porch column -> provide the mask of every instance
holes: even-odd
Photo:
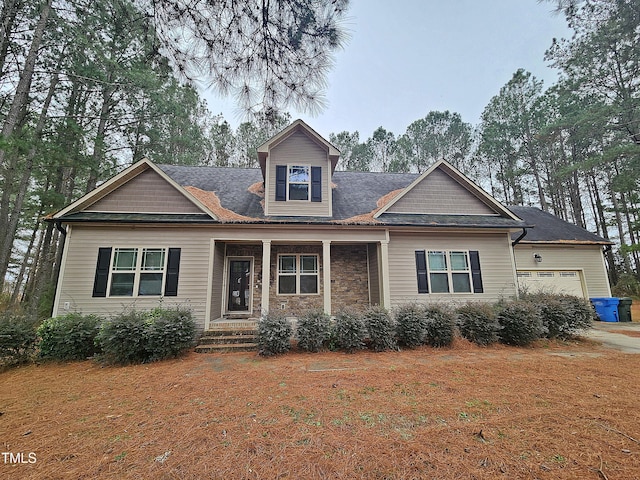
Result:
[[[270,274],[271,240],[262,240],[263,245],[262,268],[262,282],[261,286],[262,290],[261,295],[261,313],[264,315],[268,314],[269,307]]]
[[[388,250],[389,240],[382,240],[380,243],[380,270],[381,278],[380,280],[382,288],[382,307],[389,309],[391,303],[390,292],[389,269],[389,259]]]
[[[331,315],[331,269],[330,265],[331,261],[330,254],[331,240],[323,240],[323,281],[324,303],[324,311],[326,314]]]

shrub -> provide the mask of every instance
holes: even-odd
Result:
[[[145,347],[147,355],[144,361],[153,361],[176,357],[184,351],[194,346],[196,331],[196,325],[191,311],[184,308],[177,307],[173,309],[158,308],[149,312],[148,318],[145,322],[145,338],[146,342]]]
[[[414,304],[408,304],[398,308],[395,313],[397,339],[399,344],[411,348],[424,345],[427,325],[427,321],[424,307]]]
[[[499,338],[498,333],[501,327],[497,319],[496,312],[492,305],[485,303],[468,303],[457,308],[457,324],[460,332],[463,337],[468,340],[482,346],[497,342]]]
[[[8,312],[0,313],[0,365],[8,366],[23,363],[31,359],[35,351],[35,347],[37,336],[35,322],[28,317]]]
[[[376,351],[383,351],[388,349],[393,350],[397,350],[397,342],[395,336],[395,323],[393,319],[389,314],[387,310],[382,307],[371,307],[363,314],[363,321],[367,331],[370,342],[370,347]]]
[[[453,340],[455,328],[455,318],[452,312],[444,307],[433,305],[425,308],[425,343],[433,347],[438,347],[449,346]]]
[[[546,329],[543,324],[538,308],[532,303],[526,301],[519,300],[507,304],[502,307],[498,315],[498,320],[500,324],[501,328],[499,335],[501,341],[506,344],[521,346],[527,345],[540,338],[546,333]]]
[[[357,314],[353,312],[344,311],[337,314],[333,325],[332,334],[332,339],[333,343],[337,349],[345,350],[350,353],[356,350],[364,347],[364,339],[367,333],[362,318]]]
[[[258,323],[258,347],[260,355],[269,356],[287,352],[291,346],[292,327],[289,321],[282,316],[270,313],[262,317]]]
[[[567,339],[583,330],[590,328],[594,313],[590,303],[583,299],[571,295],[553,294],[537,294],[533,295],[526,295],[523,299],[533,304],[538,308],[542,322],[546,330],[545,336],[549,338],[554,338]]]
[[[37,329],[37,333],[40,338],[39,350],[39,356],[43,358],[62,360],[82,360],[94,355],[97,350],[94,342],[102,319],[94,315],[83,316],[79,313],[71,313],[66,315],[45,320]]]
[[[298,320],[297,329],[298,347],[306,351],[313,352],[318,352],[323,346],[328,339],[330,334],[330,316],[320,310],[309,312]]]
[[[97,346],[101,349],[101,357],[108,363],[128,365],[127,364],[156,361],[178,356],[182,352],[194,345],[196,330],[195,322],[190,310],[178,307],[173,309],[158,308],[148,311],[138,311],[132,310],[118,315],[102,323],[95,341]]]
[[[147,314],[133,310],[120,314],[105,321],[101,325],[95,340],[97,345],[101,351],[101,355],[104,361],[108,363],[128,365],[127,364],[144,362],[147,358],[146,338],[147,320]]]
[[[566,330],[561,334],[565,336],[572,336],[580,332],[592,328],[592,322],[596,319],[596,315],[591,303],[584,299],[577,297],[568,295],[564,295],[559,299],[565,305],[567,320]]]

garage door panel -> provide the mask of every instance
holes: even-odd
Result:
[[[584,298],[585,296],[583,289],[580,272],[578,271],[555,271],[551,270],[539,271],[523,270],[518,272],[518,282],[521,290],[530,293],[546,293],[565,294],[572,295]]]

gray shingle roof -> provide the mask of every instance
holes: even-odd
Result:
[[[522,239],[522,243],[534,242],[547,243],[603,244],[611,244],[613,243],[580,227],[576,226],[538,208],[522,206],[508,206],[509,209],[528,224],[533,226],[534,228],[528,230],[527,235]],[[514,233],[513,237],[514,239],[519,235]]]
[[[363,215],[369,214],[378,207],[377,201],[391,192],[405,188],[418,178],[419,174],[401,173],[346,172],[339,171],[332,176],[333,217],[275,217],[267,220],[286,223],[326,223],[351,219]],[[215,193],[223,207],[243,216],[267,221],[260,203],[261,197],[250,191],[250,187],[263,181],[260,169],[247,169],[216,167],[199,167],[159,165],[162,170],[184,188],[188,186]],[[473,228],[506,228],[521,227],[525,225],[510,218],[487,216],[441,215],[402,215],[385,213],[378,220],[381,224],[396,225],[448,227],[462,226]]]

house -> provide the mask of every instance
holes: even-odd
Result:
[[[529,224],[534,226],[517,244],[514,249],[519,287],[526,291],[542,290],[546,292],[565,293],[585,298],[598,297],[611,297],[611,292],[603,253],[603,249],[611,248],[612,243],[586,230],[539,209],[531,207],[511,206],[510,210]]]
[[[390,308],[409,302],[442,302],[493,301],[518,295],[517,272],[539,272],[541,268],[578,273],[589,296],[609,296],[600,244],[571,257],[576,264],[554,262],[570,259],[563,251],[583,248],[583,244],[534,244],[536,252],[544,256],[543,264],[531,264],[531,247],[520,234],[535,230],[524,209],[508,209],[443,160],[420,175],[335,171],[339,151],[300,119],[258,148],[259,169],[250,169],[156,165],[146,159],[138,162],[49,218],[66,234],[53,315],[73,311],[110,315],[130,306],[149,309],[160,304],[190,306],[202,330],[225,318],[254,318],[272,310],[294,317],[310,309],[321,309],[330,314],[346,307],[362,309],[374,304]]]

